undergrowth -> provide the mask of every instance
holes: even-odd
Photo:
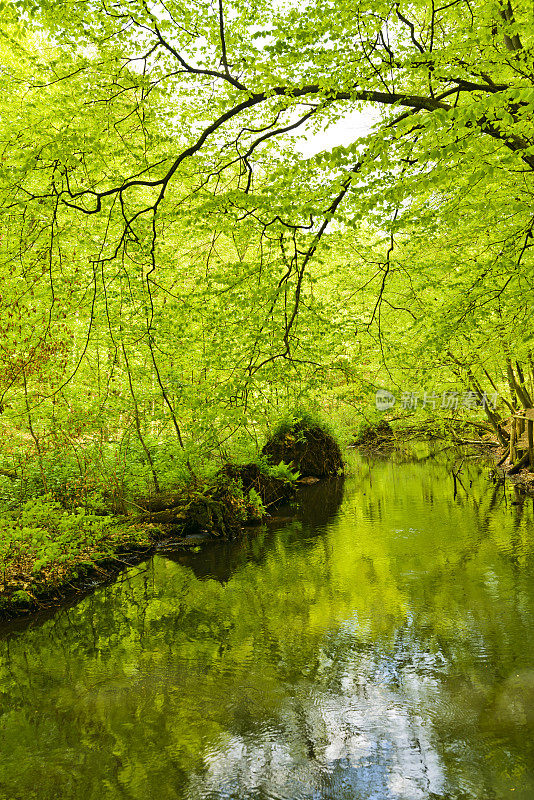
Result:
[[[37,498],[24,502],[16,514],[0,516],[0,611],[8,604],[31,603],[55,588],[76,580],[86,571],[98,568],[98,562],[113,557],[120,549],[150,547],[150,539],[145,531],[135,526],[117,523],[113,518],[87,514],[83,508],[73,512],[67,511],[55,500],[49,496]]]

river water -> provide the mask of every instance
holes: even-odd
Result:
[[[303,491],[297,516],[250,535],[239,543],[217,544],[190,554],[178,551],[161,554],[38,625],[4,630],[0,642],[0,800],[117,800],[269,800],[494,800],[534,798],[534,502],[491,482],[487,469],[465,460],[455,494],[449,461],[434,457],[403,463],[357,460],[354,477],[314,485]]]

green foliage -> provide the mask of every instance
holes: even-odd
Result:
[[[262,501],[261,495],[252,487],[245,492],[242,480],[234,480],[224,477],[217,482],[224,492],[223,501],[227,505],[236,516],[237,520],[240,524],[246,524],[255,521],[261,520],[266,514],[266,510]]]
[[[302,432],[307,428],[317,426],[327,430],[330,434],[328,423],[325,423],[320,414],[315,414],[308,410],[301,409],[297,409],[286,416],[277,423],[273,431],[273,437],[282,437],[296,429]],[[303,432],[299,435],[303,436]]]
[[[253,519],[261,520],[265,516],[266,510],[260,495],[254,488],[250,488],[247,495],[247,499],[249,510],[249,516]]]
[[[16,517],[0,517],[0,563],[1,567],[0,608],[11,602],[18,602],[25,593],[34,600],[34,593],[43,593],[55,587],[62,586],[70,580],[77,577],[80,569],[86,570],[101,559],[113,557],[118,548],[144,544],[149,545],[148,533],[120,524],[108,517],[96,516],[79,509],[75,512],[68,512],[55,500],[47,496],[23,502]]]
[[[7,7],[0,49],[4,112],[0,125],[0,285],[0,385],[1,467],[16,468],[17,479],[0,477],[0,504],[8,511],[32,497],[50,495],[69,510],[125,511],[136,496],[183,485],[193,476],[214,476],[223,462],[251,460],[281,416],[280,433],[299,420],[329,426],[336,441],[348,443],[362,419],[373,420],[373,393],[379,385],[409,392],[469,387],[468,369],[487,391],[492,381],[511,406],[518,400],[506,383],[506,359],[519,360],[534,395],[530,309],[533,305],[532,206],[534,155],[531,10],[521,1],[505,12],[482,1],[434,6],[427,0],[400,4],[310,2],[302,9],[261,0],[251,10],[238,0],[226,4],[224,48],[219,18],[205,6],[131,2],[124,14],[100,1],[51,3],[22,1]],[[297,140],[373,108],[374,128],[327,149]]]
[[[272,477],[292,483],[296,482],[300,476],[300,472],[292,469],[290,465],[282,461],[279,464],[268,466],[267,473]]]

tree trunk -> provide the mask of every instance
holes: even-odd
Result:
[[[527,452],[509,471],[508,474],[513,475],[517,473],[524,467],[528,465],[529,461],[529,456]]]
[[[516,445],[517,437],[517,419],[513,415],[511,424],[510,447],[510,461],[513,465],[517,457]]]

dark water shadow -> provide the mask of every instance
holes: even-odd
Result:
[[[296,517],[303,525],[315,528],[323,528],[333,522],[339,511],[343,500],[344,492],[344,476],[324,480],[312,485],[302,487],[297,496],[297,512]]]
[[[159,554],[174,562],[191,569],[198,579],[214,579],[221,583],[226,583],[237,572],[249,564],[259,565],[264,562],[276,537],[276,532],[282,528],[286,529],[288,542],[301,538],[304,530],[307,536],[314,531],[320,531],[334,520],[339,511],[343,499],[344,479],[340,477],[323,480],[315,484],[302,486],[291,504],[278,508],[266,526],[248,529],[244,537],[234,541],[207,541],[194,550],[174,549],[167,549]]]
[[[166,549],[158,555],[183,566],[190,568],[198,579],[214,579],[221,583],[225,583],[238,571],[248,564],[253,563],[259,565],[264,561],[266,549],[274,533],[263,529],[250,529],[246,534],[245,538],[233,541],[206,541],[194,550],[174,549]]]

